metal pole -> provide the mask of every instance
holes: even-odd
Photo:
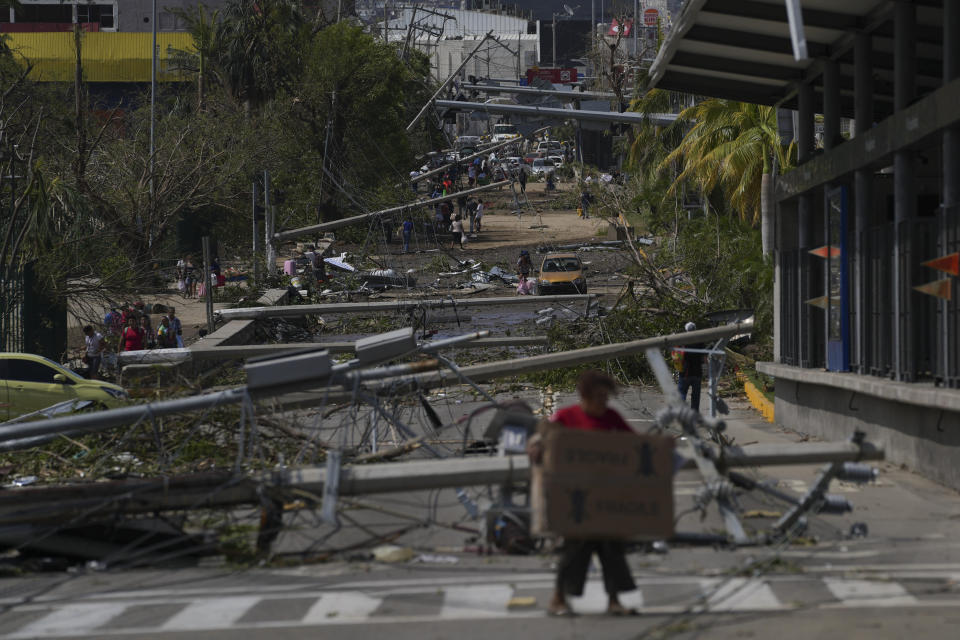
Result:
[[[213,289],[211,275],[212,271],[211,267],[212,261],[209,236],[203,236],[202,240],[203,262],[204,260],[203,273],[205,292],[205,300],[207,323],[207,329],[209,333],[213,333],[215,329],[213,306]]]
[[[867,232],[872,210],[872,170],[864,168],[855,171],[854,178],[855,223],[854,262],[854,305],[856,320],[853,343],[857,371],[862,374],[869,373],[869,367],[876,354],[867,355],[868,345],[867,339],[869,323],[866,316],[870,305],[867,284]],[[854,112],[856,135],[863,135],[871,128],[873,120],[872,37],[869,33],[861,32],[856,35],[854,59],[855,64],[854,75]]]
[[[670,125],[676,120],[676,114],[663,113],[645,114],[630,112],[588,111],[590,110],[575,111],[568,109],[506,104],[495,104],[442,100],[438,100],[434,102],[437,107],[461,111],[479,111],[495,114],[505,114],[516,115],[534,118],[552,118],[560,120],[577,119],[581,120],[631,124],[642,124],[648,122],[652,122],[657,125]]]
[[[813,266],[805,250],[812,248],[813,202],[813,193],[807,192],[800,195],[798,199],[798,217],[797,244],[799,251],[798,287],[800,295],[797,301],[799,321],[798,351],[800,367],[812,367],[813,353],[813,326],[810,306],[803,302],[813,297],[811,285],[813,280],[811,270]],[[797,129],[798,151],[798,163],[802,164],[810,160],[813,151],[814,137],[813,86],[809,83],[801,83],[798,92],[798,124]]]
[[[960,204],[960,127],[955,125],[945,129],[943,133],[943,159],[942,180],[943,202],[942,220],[939,231],[941,239],[939,256],[954,252],[957,243],[958,211]],[[946,2],[943,7],[943,83],[946,84],[960,78],[960,21],[960,5],[955,2]],[[950,313],[951,308],[956,309],[954,301],[940,301],[940,315],[938,361],[938,373],[941,380],[952,386],[952,382],[958,375],[957,366],[958,362],[956,336],[956,329],[951,322]]]
[[[915,151],[903,149],[894,153],[894,164],[893,297],[894,318],[891,339],[893,346],[894,380],[912,381],[915,372],[913,331],[917,325],[910,316],[911,280],[912,269],[905,259],[909,254],[910,230],[907,224],[915,216],[916,202],[916,180]],[[916,7],[911,3],[899,2],[894,4],[894,109],[901,112],[910,105],[916,94]]]
[[[257,211],[259,204],[258,182],[255,179],[252,183],[252,219],[253,237],[252,241],[253,261],[253,283],[258,286],[261,284],[260,261],[260,250],[259,243],[260,243],[258,214]]]
[[[156,195],[154,175],[155,171],[155,132],[156,124],[157,54],[157,0],[152,1],[152,39],[151,72],[150,125],[150,138],[149,161],[150,183],[149,181],[151,217],[156,205],[155,199]],[[152,228],[148,228],[148,244],[152,244]]]
[[[490,30],[478,43],[470,53],[450,75],[444,81],[410,123],[406,126],[406,131],[410,132],[419,120],[435,102],[437,97],[460,72],[466,65],[469,60],[477,53],[488,38],[492,37],[494,31]]]
[[[639,61],[639,53],[638,38],[640,22],[639,17],[639,0],[634,0],[634,18],[632,27],[633,33],[634,55]]]
[[[552,67],[556,69],[556,18],[557,14],[555,12],[552,17]]]

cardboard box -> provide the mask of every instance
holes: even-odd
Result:
[[[554,535],[572,538],[601,539],[666,539],[673,535],[673,437],[665,436],[590,432],[564,428],[545,429],[543,463],[534,467],[531,486],[532,530],[537,535]]]

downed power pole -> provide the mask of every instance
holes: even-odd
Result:
[[[102,505],[104,519],[119,515],[261,503],[265,495],[281,499],[288,488],[323,495],[327,467],[307,467],[297,469],[280,469],[243,478],[228,473],[202,474],[157,479],[112,481],[57,487],[28,487],[0,493],[0,526],[62,521],[80,515],[95,519],[95,506]],[[344,496],[401,492],[458,487],[493,485],[527,481],[531,472],[527,456],[505,456],[412,461],[343,467],[340,472],[338,495]],[[836,463],[884,459],[884,450],[872,444],[820,443],[813,448],[807,443],[772,445],[747,445],[726,453],[724,464],[728,468],[819,463]],[[694,468],[694,461],[688,458],[681,468]]]
[[[651,123],[659,125],[670,125],[678,118],[676,114],[663,113],[645,114],[633,112],[593,111],[518,105],[437,100],[436,107],[460,111],[478,111],[489,113],[542,118],[540,119],[595,121],[616,123],[637,124]]]
[[[427,200],[417,201],[399,206],[310,226],[281,232],[274,234],[274,240],[280,242],[294,239],[300,236],[321,233],[366,221],[376,217],[390,215],[404,212],[408,210],[453,200],[492,189],[510,185],[511,180],[504,180],[486,185]]]
[[[467,307],[532,304],[588,302],[594,297],[590,294],[560,294],[540,296],[517,296],[493,298],[468,298],[460,299],[442,298],[399,300],[391,302],[328,303],[324,304],[237,308],[220,310],[219,315],[224,320],[278,318],[284,318],[323,314],[401,311],[420,308],[437,309],[458,309]]]

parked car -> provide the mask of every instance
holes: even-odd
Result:
[[[554,172],[556,168],[555,163],[551,160],[547,158],[537,158],[534,159],[530,170],[533,175],[544,175]]]
[[[118,406],[130,397],[121,386],[100,380],[88,380],[52,361],[42,356],[23,353],[0,353],[0,420],[7,420],[23,414],[41,410],[58,403],[76,399],[89,400],[107,407]]]
[[[583,294],[587,293],[587,286],[585,276],[585,268],[578,255],[574,253],[548,253],[543,260],[537,282],[537,295],[543,295],[553,293],[576,293]]]
[[[564,160],[563,156],[559,155],[551,155],[546,158],[554,162],[555,168],[561,168],[564,164]]]

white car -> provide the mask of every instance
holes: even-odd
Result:
[[[555,167],[559,168],[564,165],[564,160],[563,156],[559,155],[550,155],[546,158],[554,162]]]
[[[556,167],[555,162],[548,158],[536,158],[533,162],[530,171],[533,175],[544,175],[555,172]]]

